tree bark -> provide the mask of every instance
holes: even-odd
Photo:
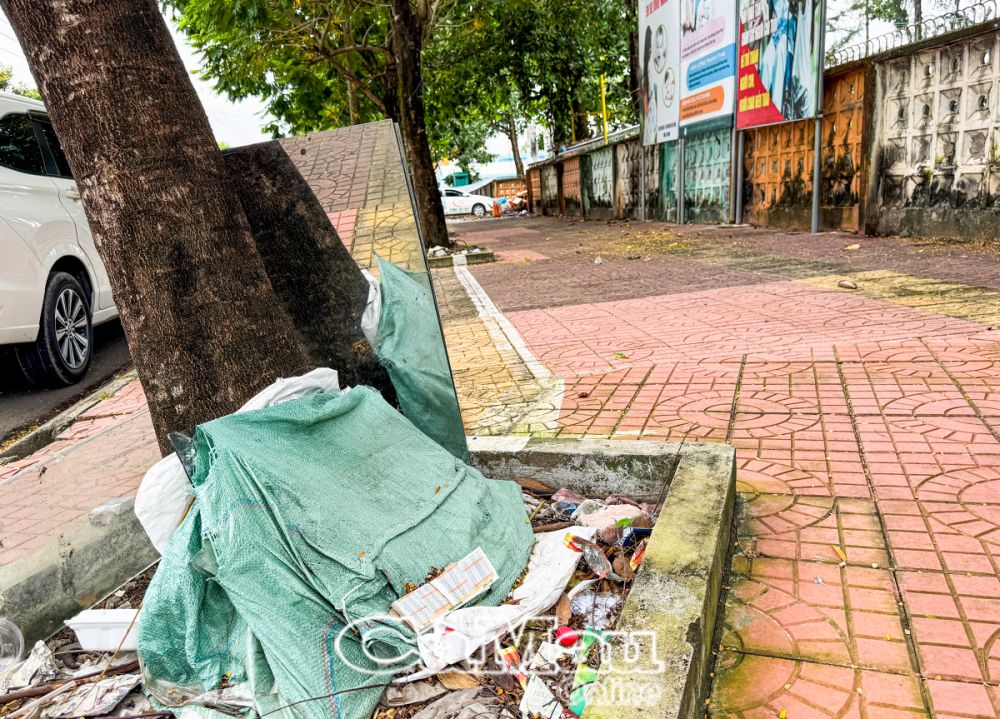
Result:
[[[578,100],[575,98],[571,101],[572,111],[572,120],[574,124],[574,133],[576,142],[581,142],[591,137],[591,132],[586,107]]]
[[[632,104],[638,118],[642,116],[641,99],[640,95],[641,91],[639,55],[638,12],[638,0],[626,0],[626,25],[629,29],[628,39],[629,57],[629,87]]]
[[[147,398],[161,450],[168,451],[167,431],[190,431],[197,424],[228,413],[280,376],[292,375],[312,366],[311,354],[274,289],[206,117],[154,0],[0,0],[24,49],[77,182],[98,250],[107,268],[134,361]]]
[[[245,213],[259,253],[278,300],[300,335],[312,367],[327,366],[338,370],[341,384],[353,386],[361,384],[377,388],[390,403],[395,403],[395,393],[388,375],[360,328],[360,320],[367,303],[369,288],[368,282],[333,228],[318,199],[280,143],[273,141],[229,150],[223,153],[227,170]]]
[[[400,124],[416,199],[417,213],[427,246],[439,246],[451,247],[454,243],[449,239],[441,198],[426,130],[421,68],[422,30],[414,15],[409,0],[390,0],[391,18],[392,48],[397,70],[399,99],[401,103]]]
[[[519,142],[515,119],[513,113],[508,113],[505,127],[507,135],[511,143],[514,163],[517,177],[522,178],[525,176],[523,162],[520,151]]]

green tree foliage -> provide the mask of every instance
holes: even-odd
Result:
[[[39,91],[35,88],[26,85],[22,83],[17,83],[13,82],[13,68],[10,66],[0,65],[0,91],[5,91],[38,100],[42,100]]]
[[[495,133],[522,130],[528,121],[541,120],[561,145],[587,136],[600,114],[600,75],[606,75],[609,111],[613,128],[636,121],[629,101],[628,0],[414,0],[423,26],[424,89],[428,134],[435,156],[454,158],[463,166],[492,159],[485,149],[486,138]],[[391,21],[387,4],[368,0],[165,0],[180,27],[203,56],[202,75],[215,82],[217,89],[235,99],[251,96],[262,98],[277,121],[263,128],[274,135],[308,132],[389,117],[398,120],[397,81],[390,41]]]
[[[609,112],[613,127],[636,122],[629,98],[628,2],[622,0],[480,0],[458,7],[450,23],[439,30],[437,42],[427,50],[428,102],[434,105],[434,122],[428,129],[441,146],[446,146],[451,127],[473,125],[481,131],[508,133],[511,117],[518,131],[530,120],[538,120],[550,128],[557,143],[565,144],[588,137],[601,113],[600,76],[606,75]]]

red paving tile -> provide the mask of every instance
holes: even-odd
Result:
[[[737,448],[737,486],[742,495],[737,543],[711,715],[719,717],[904,717],[1000,717],[1000,435],[1000,333],[967,321],[790,281],[747,282],[743,284],[613,301],[514,311],[507,315],[539,359],[566,383],[559,432],[630,438],[729,442]]]

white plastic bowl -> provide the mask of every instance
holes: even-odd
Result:
[[[76,634],[82,649],[89,651],[113,652],[121,646],[121,651],[136,651],[138,622],[136,616],[140,610],[134,609],[92,609],[84,611],[65,622]]]

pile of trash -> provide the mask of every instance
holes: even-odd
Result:
[[[325,369],[275,384],[238,413],[198,426],[189,450],[162,460],[145,478],[136,511],[163,557],[150,581],[148,573],[105,600],[101,609],[131,613],[132,621],[102,636],[64,633],[36,646],[26,660],[0,672],[0,715],[14,719],[57,719],[82,716],[145,719],[169,715],[196,718],[357,719],[557,719],[581,715],[599,668],[603,632],[613,628],[642,559],[658,508],[622,495],[594,499],[526,479],[519,482],[490,480],[430,439],[368,387],[341,390]]]

